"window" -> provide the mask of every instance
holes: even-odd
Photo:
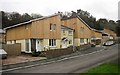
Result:
[[[65,30],[63,30],[63,33],[65,33]]]
[[[56,30],[56,24],[54,24],[54,30]]]
[[[82,32],[84,32],[84,27],[81,27],[80,30]]]
[[[56,46],[56,39],[49,39],[49,46]]]
[[[16,42],[16,40],[14,40],[14,45]]]
[[[69,44],[72,44],[72,40],[71,41],[70,39]]]
[[[39,40],[38,43],[39,45]]]
[[[11,45],[12,44],[12,40],[10,40]]]
[[[72,31],[69,31],[69,35],[72,35]]]
[[[84,39],[82,37],[80,40],[80,44],[84,44]]]
[[[87,43],[89,43],[88,37],[86,40]]]
[[[52,24],[50,22],[50,31],[52,31]]]

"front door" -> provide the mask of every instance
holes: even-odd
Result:
[[[42,40],[37,39],[36,42],[36,51],[42,51]]]
[[[63,40],[62,43],[62,48],[67,48],[67,41]]]
[[[31,50],[32,52],[36,52],[36,39],[31,39]]]

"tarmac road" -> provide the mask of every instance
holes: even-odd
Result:
[[[88,70],[89,68],[94,66],[105,62],[106,61],[116,58],[118,58],[118,45],[115,45],[107,47],[107,49],[103,50],[97,50],[91,53],[88,52],[87,54],[79,55],[68,58],[63,59],[56,62],[51,63],[49,64],[45,64],[29,68],[22,69],[10,71],[6,73],[82,73]]]

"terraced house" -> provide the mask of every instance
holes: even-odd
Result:
[[[61,25],[61,48],[66,48],[70,46],[73,46],[73,42],[74,38],[73,39],[74,29],[67,27],[63,25]]]
[[[21,43],[21,52],[31,53],[33,51],[42,51],[50,49],[52,49],[65,48],[69,46],[69,45],[73,45],[74,44],[70,42],[73,42],[73,29],[67,27],[61,26],[61,18],[60,14],[57,14],[49,16],[36,19],[28,21],[29,22],[26,22],[15,25],[5,28],[6,32],[7,44],[10,44]],[[65,31],[65,35],[66,35],[66,33],[70,32],[70,36],[69,37],[67,33],[67,36],[66,36],[62,35],[61,32],[62,30]],[[68,42],[69,40],[69,44]]]
[[[86,24],[79,16],[75,16],[75,17],[64,19],[62,19],[63,26],[64,25],[74,29],[75,30],[74,35],[74,44],[75,46],[79,46],[88,44],[92,43],[91,42],[92,39],[93,41],[96,45],[96,43],[99,39],[99,43],[97,44],[101,44],[102,34],[103,33],[99,31],[91,28],[92,27],[88,27],[90,26]]]
[[[92,32],[91,42],[92,42],[97,45],[102,45],[102,40],[103,42],[102,35],[102,31],[97,31],[99,30],[92,29],[91,34]]]
[[[104,28],[104,30],[102,32],[103,43],[109,40],[116,40],[117,38],[117,34],[114,32],[106,28]]]

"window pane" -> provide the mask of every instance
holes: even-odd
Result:
[[[51,46],[51,39],[49,39],[49,46]]]
[[[56,46],[56,40],[54,38],[54,46]]]
[[[80,40],[80,43],[84,43],[84,39],[82,37]]]
[[[70,39],[69,44],[72,44],[72,40],[71,41]]]
[[[54,24],[54,30],[56,30],[56,24]]]
[[[52,24],[50,22],[50,30],[52,30]]]
[[[69,31],[69,35],[72,35],[72,31]]]

